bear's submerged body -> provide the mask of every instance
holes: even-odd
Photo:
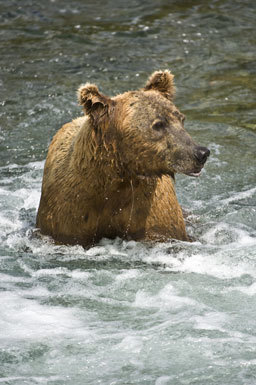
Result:
[[[87,114],[63,126],[54,137],[48,151],[44,172],[41,198],[37,218],[37,226],[43,234],[51,235],[56,241],[68,244],[80,244],[87,247],[96,243],[103,237],[114,238],[118,236],[124,239],[164,241],[171,238],[188,241],[182,212],[176,197],[174,185],[174,172],[183,172],[194,176],[198,175],[209,153],[207,149],[196,146],[190,137],[181,126],[183,116],[172,103],[173,90],[172,75],[166,71],[154,73],[143,90],[123,94],[111,99],[100,94],[96,86],[87,84],[79,88],[79,99]],[[163,81],[168,83],[164,88]]]

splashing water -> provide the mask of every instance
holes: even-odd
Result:
[[[254,385],[256,381],[256,234],[255,117],[255,4],[249,1],[197,2],[189,5],[182,2],[140,2],[136,0],[125,6],[121,1],[104,3],[55,1],[45,4],[23,0],[18,5],[13,1],[0,4],[1,40],[1,74],[0,170],[0,383],[11,385],[31,384],[120,385],[126,384],[183,385],[189,384]],[[196,180],[185,176],[177,176],[177,194],[182,206],[189,212],[187,228],[195,241],[191,243],[173,241],[155,244],[103,239],[98,245],[87,250],[79,246],[56,245],[49,237],[40,236],[35,229],[35,218],[38,205],[46,150],[52,136],[60,126],[80,113],[75,103],[75,88],[84,81],[96,82],[108,95],[139,87],[154,69],[172,68],[179,91],[176,103],[187,116],[187,129],[197,142],[210,148],[211,156],[200,178]]]

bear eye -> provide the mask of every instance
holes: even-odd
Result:
[[[165,122],[163,121],[156,121],[155,124],[154,122],[152,126],[153,130],[160,132],[158,131],[164,131],[166,126]]]

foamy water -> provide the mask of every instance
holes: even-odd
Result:
[[[208,222],[196,214],[198,201],[192,209],[190,220],[193,224],[189,229],[192,234],[198,234],[193,229],[198,225],[203,227],[197,240],[191,243],[173,241],[157,244],[145,244],[133,241],[111,240],[104,239],[96,246],[86,250],[79,246],[56,245],[49,237],[41,237],[34,231],[35,215],[39,203],[43,162],[34,162],[21,167],[13,164],[10,168],[11,176],[2,178],[0,193],[0,228],[1,244],[0,275],[1,289],[0,338],[2,369],[1,383],[10,384],[142,384],[181,384],[191,383],[252,384],[251,380],[256,372],[255,347],[256,270],[255,259],[256,242],[255,229],[235,221],[230,222],[228,218],[240,214],[233,211],[226,212],[225,207],[231,202],[255,197],[255,187],[221,200],[222,218]],[[209,216],[214,216],[216,196],[212,196],[207,204],[211,207]],[[203,176],[197,184],[203,183]],[[195,180],[189,180],[192,187]]]
[[[0,1],[0,317],[0,385],[256,385],[256,187],[255,154],[256,133],[255,118],[255,34],[256,2],[235,0],[186,2],[150,1],[89,1],[76,0],[40,1]],[[210,148],[211,155],[199,179],[177,175],[176,189],[179,201],[188,214],[187,227],[194,243],[172,241],[156,244],[104,239],[96,246],[86,250],[79,246],[56,245],[49,237],[41,237],[35,229],[36,210],[39,202],[44,162],[48,145],[56,131],[65,123],[82,114],[76,102],[76,89],[84,82],[96,83],[104,94],[113,95],[142,87],[151,73],[160,69],[169,69],[174,73],[177,90],[175,104],[186,116],[185,127],[197,143]]]

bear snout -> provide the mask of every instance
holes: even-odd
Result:
[[[194,155],[199,163],[203,165],[204,165],[206,161],[210,154],[210,150],[208,148],[201,146],[197,146],[194,151]]]

